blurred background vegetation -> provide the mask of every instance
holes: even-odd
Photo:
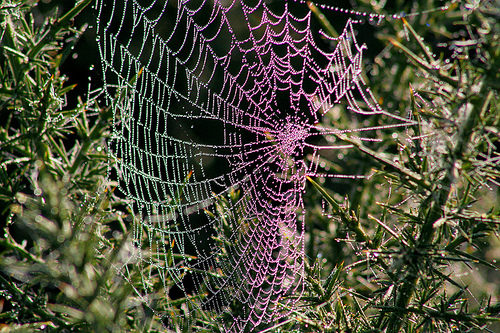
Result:
[[[366,80],[384,109],[415,119],[419,126],[376,132],[383,144],[371,145],[340,136],[325,139],[352,143],[355,148],[323,156],[325,165],[340,174],[349,169],[367,177],[354,180],[312,179],[306,191],[306,292],[294,314],[282,322],[263,325],[255,331],[278,332],[500,332],[500,275],[497,270],[500,257],[499,225],[500,127],[499,97],[500,81],[500,3],[496,1],[379,1],[351,0],[335,5],[355,11],[387,15],[388,19],[361,24],[357,39],[368,44],[370,52],[365,60]],[[143,271],[126,260],[134,249],[129,238],[132,223],[126,202],[114,193],[115,184],[106,178],[109,167],[105,144],[110,135],[111,109],[92,96],[88,83],[96,63],[91,1],[48,1],[2,0],[0,15],[0,225],[0,331],[185,332],[201,330],[212,314],[189,308],[185,299],[167,300],[160,287],[147,306],[140,297]],[[324,123],[342,129],[360,127],[341,103],[325,115]],[[354,15],[319,9],[310,4],[319,25],[328,26],[332,21],[331,33],[342,30],[345,19]],[[372,120],[371,126],[383,124],[383,118]],[[221,199],[218,210],[224,213],[225,202]],[[224,239],[224,230],[219,230],[219,239]],[[119,273],[127,269],[127,280]],[[217,331],[215,323],[209,330]]]

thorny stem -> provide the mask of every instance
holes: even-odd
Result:
[[[305,176],[313,185],[323,196],[332,206],[336,214],[340,217],[342,221],[350,230],[354,232],[356,236],[356,240],[362,242],[366,242],[369,247],[373,247],[372,241],[370,239],[359,223],[359,221],[355,215],[351,214],[334,200],[323,188],[308,176]]]
[[[337,138],[345,142],[351,143],[355,147],[359,150],[368,155],[372,157],[381,163],[385,166],[389,168],[397,170],[397,172],[407,179],[412,181],[426,189],[431,189],[431,183],[426,180],[418,173],[414,172],[402,165],[400,165],[365,146],[359,141],[348,137],[344,134],[336,134]]]
[[[444,177],[435,188],[431,196],[433,200],[431,204],[424,223],[417,241],[415,250],[420,251],[424,251],[432,244],[436,229],[433,224],[442,216],[443,208],[447,201],[458,172],[457,162],[465,152],[470,141],[473,130],[477,123],[479,112],[478,108],[481,104],[481,109],[486,108],[490,98],[480,100],[484,85],[482,85],[478,93],[468,99],[472,106],[466,115],[466,118],[459,130],[455,148],[450,152],[448,168]],[[394,309],[407,309],[419,280],[418,265],[408,265],[408,270],[404,278],[394,305]],[[404,322],[403,314],[398,311],[393,311],[388,319],[386,332],[399,333]],[[483,103],[478,102],[483,101]]]
[[[57,23],[53,25],[50,29],[38,42],[30,51],[27,55],[30,59],[36,57],[43,47],[47,45],[47,43],[54,39],[57,33],[67,26],[68,23],[75,17],[88,5],[93,1],[91,0],[83,0],[74,6],[75,7],[69,11],[62,17],[58,21]]]
[[[339,34],[326,18],[322,12],[321,12],[317,6],[310,1],[306,1],[309,8],[313,13],[323,27],[326,32],[331,36],[329,37],[338,38]]]
[[[327,191],[323,188],[311,178],[309,176],[305,176],[308,180],[322,195],[331,205],[336,215],[340,217],[341,221],[345,224],[350,231],[354,232],[357,241],[364,242],[369,249],[377,251],[381,251],[378,243],[372,240],[361,226],[357,217],[353,212],[348,212],[348,209],[346,209],[340,205],[329,195]],[[377,257],[376,261],[387,273],[391,278],[396,279],[396,277],[389,271],[389,267],[386,262],[385,263],[381,257]]]
[[[99,137],[102,137],[103,130],[109,126],[109,122],[108,124],[110,109],[103,109],[101,112],[101,116],[98,122],[90,131],[86,131],[84,141],[78,152],[74,161],[69,170],[68,170],[70,174],[75,173],[85,159],[89,150]]]

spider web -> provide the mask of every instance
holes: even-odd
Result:
[[[110,143],[110,154],[116,163],[119,188],[129,201],[135,220],[134,245],[128,263],[141,266],[146,273],[142,278],[145,291],[164,290],[168,306],[185,297],[191,309],[211,312],[209,322],[218,321],[224,331],[250,331],[260,324],[275,321],[289,314],[299,300],[302,289],[304,245],[304,209],[302,198],[307,176],[340,176],[326,173],[319,165],[321,151],[345,146],[320,146],[317,139],[323,135],[342,132],[325,124],[320,126],[322,115],[341,103],[360,120],[376,115],[384,124],[355,129],[354,135],[361,138],[379,128],[408,125],[409,121],[383,111],[366,85],[362,73],[362,54],[366,47],[357,43],[353,27],[356,23],[350,19],[339,38],[332,38],[320,30],[313,34],[311,25],[314,18],[305,3],[250,1],[227,1],[101,0],[97,2],[99,47],[103,71],[104,91],[114,113],[113,124],[114,136]],[[145,293],[141,299],[153,308],[154,298]],[[194,299],[193,294],[205,295]]]

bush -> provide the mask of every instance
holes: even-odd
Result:
[[[83,33],[85,28],[73,28],[72,21],[91,1],[82,1],[59,18],[55,11],[41,22],[36,22],[34,14],[41,15],[35,3],[24,1],[2,5],[1,18],[2,53],[0,57],[1,94],[0,163],[0,202],[2,228],[0,268],[1,303],[0,321],[7,324],[2,330],[13,331],[31,331],[37,329],[52,331],[123,331],[157,327],[145,313],[140,302],[136,302],[132,285],[120,278],[116,271],[123,265],[128,232],[124,226],[122,213],[114,207],[121,203],[113,194],[106,178],[108,167],[105,141],[110,135],[110,109],[80,100],[75,108],[66,110],[66,99],[75,86],[65,84],[67,78],[60,72],[60,68]]]

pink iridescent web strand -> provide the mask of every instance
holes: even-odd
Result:
[[[190,1],[185,2],[100,0],[96,7],[99,13],[100,51],[103,69],[104,91],[111,104],[120,90],[131,92],[122,102],[114,104],[114,135],[111,153],[116,162],[121,190],[131,202],[131,209],[137,217],[135,238],[136,253],[130,261],[149,268],[152,275],[158,273],[168,296],[174,288],[165,281],[173,280],[177,289],[187,297],[193,292],[205,292],[206,298],[191,301],[190,307],[212,310],[219,315],[212,319],[220,324],[225,332],[251,331],[260,324],[278,321],[291,313],[299,301],[303,290],[305,212],[302,198],[307,176],[327,175],[319,170],[319,155],[322,149],[340,149],[346,146],[320,147],[306,141],[311,135],[347,134],[317,123],[337,103],[346,103],[349,111],[363,116],[384,115],[393,120],[393,126],[407,126],[410,121],[390,114],[379,106],[362,77],[362,53],[366,46],[357,44],[351,19],[339,38],[329,38],[325,32],[318,33],[336,46],[329,51],[318,46],[311,28],[312,14],[304,4],[297,14],[290,8],[301,4],[284,2],[278,14],[270,10],[266,2]],[[243,223],[237,226],[228,240],[238,245],[229,250],[218,247],[210,236],[222,220],[213,210],[217,199],[230,193],[232,189],[239,189],[243,196],[229,208],[243,213]],[[165,256],[173,247],[182,254],[163,266],[153,259]],[[198,136],[213,126],[221,131],[204,140]],[[230,303],[241,303],[240,314],[230,314]],[[212,172],[213,165],[223,165],[223,173]],[[218,278],[198,272],[204,271],[220,272]],[[380,128],[357,129],[357,134]],[[307,147],[311,158],[303,159]],[[181,192],[183,200],[175,200],[176,194]],[[146,293],[142,298],[147,303],[151,301]],[[223,253],[231,259],[220,260]],[[145,275],[145,289],[150,288]],[[188,274],[192,282],[185,282]]]

